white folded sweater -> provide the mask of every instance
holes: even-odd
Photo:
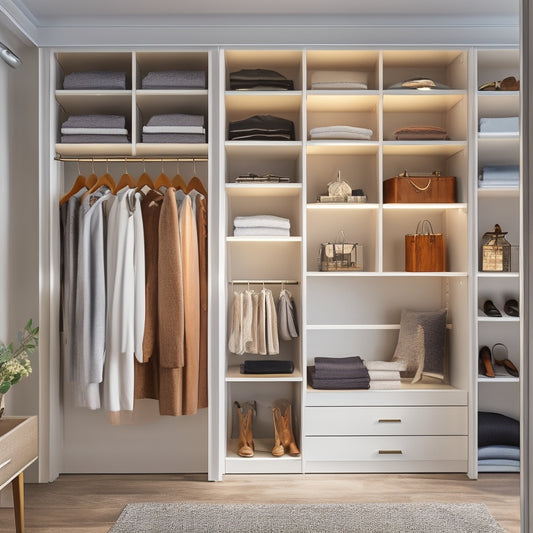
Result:
[[[290,220],[288,219],[272,215],[255,215],[251,216],[236,216],[234,220],[234,228],[260,227],[290,229]]]

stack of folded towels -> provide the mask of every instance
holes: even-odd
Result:
[[[370,140],[374,131],[369,129],[344,125],[331,125],[333,126],[317,127],[310,129],[310,136],[311,140],[324,139],[338,139],[361,140]]]
[[[117,115],[72,115],[61,125],[61,143],[128,143],[127,130],[125,127],[125,117]]]
[[[206,143],[205,119],[203,115],[182,114],[181,113],[171,114],[155,115],[151,117],[143,128],[142,139],[143,143]]]
[[[236,216],[234,219],[234,236],[290,236],[290,220],[288,219],[272,215],[255,215],[251,216]]]
[[[367,361],[365,364],[368,370],[370,381],[370,389],[380,390],[393,389],[401,388],[401,381],[400,372],[407,370],[406,363],[393,361]]]
[[[502,165],[500,166],[489,166],[483,167],[481,174],[478,181],[478,185],[480,189],[515,188],[519,186],[519,165]]]
[[[496,472],[500,471],[515,472],[520,472],[520,425],[519,421],[502,414],[491,412],[478,412],[478,465],[479,471],[488,472]]]
[[[88,71],[86,72],[73,72],[66,75],[63,82],[63,88],[66,90],[126,90],[126,76],[125,72],[104,71]]]
[[[311,88],[317,90],[366,90],[367,88],[368,73],[364,72],[346,71],[341,71],[319,70],[311,73]]]
[[[206,75],[205,71],[173,70],[167,71],[159,71],[149,72],[142,80],[142,89],[154,90],[161,89],[165,90],[172,89],[177,90],[202,89],[206,89]]]
[[[493,117],[480,118],[479,123],[479,130],[480,136],[488,136],[500,134],[519,134],[519,116],[514,117]]]
[[[362,359],[358,356],[352,356],[343,358],[327,357],[315,357],[314,366],[308,367],[308,376],[311,387],[317,389],[369,389],[370,381],[369,373]]]

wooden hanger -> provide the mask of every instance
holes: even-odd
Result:
[[[194,176],[189,182],[187,186],[187,191],[186,189],[187,194],[194,190],[198,191],[200,193],[207,198],[207,191],[199,177],[197,177],[196,172],[195,160],[193,160],[193,168]]]
[[[74,195],[82,189],[87,186],[86,183],[86,177],[81,174],[81,173],[78,161],[78,176],[69,192],[64,195],[60,200],[60,205],[62,205],[70,199]]]
[[[163,165],[163,161],[161,161],[161,173],[156,180],[154,184],[155,191],[156,189],[157,191],[160,187],[164,187],[168,188],[172,187],[172,183],[169,177],[165,174]]]
[[[112,191],[114,191],[116,187],[115,183],[112,177],[109,173],[108,167],[106,167],[106,173],[101,176],[97,181],[82,197],[82,201],[88,196],[104,186],[108,187]]]
[[[122,175],[113,192],[115,194],[120,190],[126,187],[131,188],[136,188],[137,184],[136,180],[127,172],[126,162],[124,165],[124,174]]]
[[[91,174],[87,177],[86,184],[87,188],[89,189],[94,186],[98,179],[98,177],[95,172],[94,167],[94,161],[93,159],[91,166]]]
[[[143,160],[143,174],[138,178],[136,191],[139,192],[142,188],[146,186],[153,190],[154,188],[154,184],[152,179],[148,173],[146,171],[146,167],[144,159]]]
[[[172,186],[177,190],[181,190],[184,192],[188,191],[187,190],[187,185],[184,179],[180,174],[179,167],[179,163],[178,161],[177,168],[177,172],[175,176],[173,177],[172,182]]]

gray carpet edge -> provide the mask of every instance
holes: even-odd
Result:
[[[175,503],[137,503],[127,504],[109,533],[246,533],[252,532],[257,533],[499,533],[506,531],[495,521],[484,503],[464,503],[460,504],[438,503],[321,503],[314,504],[252,503],[216,503],[179,502]]]

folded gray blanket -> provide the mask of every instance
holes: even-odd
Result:
[[[333,357],[315,357],[314,365],[315,367],[316,378],[332,379],[335,378],[364,378],[369,379],[368,371],[362,360],[359,356],[352,356],[339,358]]]
[[[71,90],[126,90],[126,74],[123,72],[101,71],[89,71],[87,72],[73,72],[65,76],[63,85],[64,89]]]
[[[206,143],[206,134],[179,134],[163,133],[159,134],[155,133],[142,133],[142,142],[145,143]]]
[[[160,71],[150,72],[142,79],[142,89],[204,89],[206,86],[206,75],[205,71],[194,71],[172,70],[170,71]]]
[[[317,389],[359,389],[368,389],[370,386],[370,380],[367,378],[349,378],[327,379],[317,378],[315,375],[315,367],[309,367],[308,376],[311,387]]]
[[[177,113],[173,114],[164,114],[151,116],[146,125],[149,126],[204,126],[204,116],[202,115],[184,114]]]
[[[70,115],[62,125],[62,127],[69,128],[125,128],[125,117],[120,115],[91,114],[87,115]]]
[[[85,134],[83,135],[61,135],[61,143],[130,143],[126,135],[97,135]]]

